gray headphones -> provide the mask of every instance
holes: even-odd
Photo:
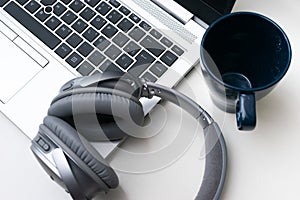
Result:
[[[164,100],[170,101],[184,109],[189,113],[200,123],[203,128],[205,139],[206,160],[203,180],[196,198],[198,200],[217,200],[221,194],[225,179],[226,171],[226,145],[222,134],[216,122],[215,123],[208,113],[192,100],[181,93],[169,88],[150,82],[146,82],[142,79],[138,79],[126,74],[119,75],[106,73],[86,77],[82,77],[74,79],[68,82],[60,88],[60,93],[53,100],[46,116],[39,128],[39,132],[32,142],[31,149],[39,162],[52,179],[69,192],[73,199],[80,200],[85,200],[93,198],[98,193],[103,191],[106,192],[110,189],[116,188],[119,182],[116,173],[89,142],[105,140],[115,140],[122,139],[126,133],[119,124],[128,125],[134,124],[142,127],[144,121],[144,115],[143,108],[139,100],[142,97],[150,98],[157,96]],[[98,120],[89,120],[94,118]]]

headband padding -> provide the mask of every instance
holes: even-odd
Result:
[[[84,137],[80,137],[78,132],[72,128],[69,124],[58,118],[52,116],[48,116],[44,118],[44,124],[47,128],[51,130],[54,135],[48,135],[52,139],[57,142],[57,139],[61,141],[64,145],[60,147],[65,151],[67,150],[63,148],[67,148],[73,152],[78,158],[73,158],[73,160],[81,160],[110,188],[116,188],[119,183],[117,176],[113,170],[103,158],[96,150]]]
[[[141,103],[135,98],[131,98],[119,95],[99,92],[96,93],[86,92],[69,95],[53,102],[48,111],[48,115],[56,116],[67,121],[71,124],[86,138],[90,141],[114,140],[123,138],[127,134],[122,130],[132,130],[122,126],[136,125],[141,127],[144,122],[144,112]]]

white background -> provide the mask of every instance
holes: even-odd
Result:
[[[224,113],[216,108],[209,99],[208,93],[198,65],[177,88],[181,91],[192,96],[195,100],[208,110],[219,124],[225,137],[228,149],[228,168],[226,181],[221,200],[263,200],[300,199],[299,185],[300,175],[300,102],[299,88],[300,84],[300,70],[299,66],[300,36],[299,20],[300,16],[300,2],[296,0],[237,0],[233,11],[254,11],[265,15],[277,22],[286,32],[292,45],[293,57],[288,73],[272,93],[257,103],[257,113],[258,123],[254,132],[239,132],[236,127],[234,115]],[[0,113],[0,159],[0,191],[1,199],[24,199],[37,200],[70,199],[70,197],[45,174],[29,150],[30,142],[18,129]],[[114,191],[111,191],[104,199],[128,199],[132,200],[149,199],[192,199],[197,191],[201,181],[204,163],[200,156],[200,147],[202,142],[201,131],[198,133],[192,141],[187,151],[171,165],[151,173],[136,174],[117,172],[120,178],[120,187]],[[156,139],[167,138],[162,136],[176,130],[179,120],[181,128],[179,134],[193,134],[197,124],[187,115],[174,106],[168,103],[163,103],[161,107],[157,107],[153,112],[153,117],[159,117],[160,109],[165,109],[168,118],[161,132],[148,143],[144,141],[144,145],[148,144],[148,148],[154,148],[157,143]],[[143,145],[136,147],[130,147],[131,140],[123,148],[137,148],[142,149]],[[117,153],[111,158],[116,160],[121,159]]]

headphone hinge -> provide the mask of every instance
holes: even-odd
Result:
[[[151,99],[154,95],[155,97],[155,93],[154,89],[150,89],[147,83],[144,79],[141,79],[142,84],[141,97],[145,97],[149,99]]]
[[[205,111],[203,111],[203,113],[202,111],[198,117],[196,117],[201,125],[203,129],[207,127],[214,122],[214,121],[209,114]]]

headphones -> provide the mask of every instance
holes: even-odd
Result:
[[[98,192],[105,192],[118,186],[119,181],[115,172],[104,159],[89,142],[108,140],[118,140],[123,138],[127,135],[125,130],[133,126],[142,126],[144,122],[144,114],[142,105],[139,100],[142,97],[151,98],[155,96],[159,97],[163,100],[169,101],[179,106],[189,113],[200,123],[203,128],[205,143],[206,159],[203,180],[198,193],[195,199],[200,200],[217,200],[221,194],[225,179],[227,161],[225,141],[219,127],[204,109],[188,97],[177,91],[151,82],[147,82],[143,79],[136,78],[128,74],[119,74],[106,72],[85,77],[76,78],[68,82],[62,86],[59,93],[53,100],[48,111],[48,115],[44,119],[35,138],[32,140],[31,149],[37,159],[44,169],[52,179],[65,189],[76,200],[84,200],[91,199],[96,196]]]

